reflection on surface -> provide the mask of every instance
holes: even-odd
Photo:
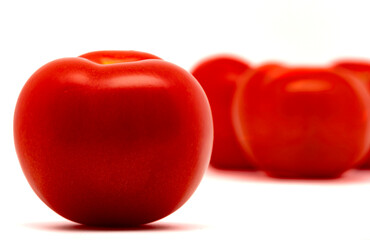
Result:
[[[61,222],[46,222],[26,223],[22,225],[33,229],[47,231],[52,231],[75,232],[115,232],[120,231],[124,232],[143,231],[184,231],[197,230],[205,228],[205,226],[196,224],[182,223],[154,222],[156,223],[147,224],[135,227],[102,227],[88,226],[76,223],[71,222],[67,221]]]
[[[267,176],[264,172],[260,171],[246,170],[223,170],[209,167],[207,174],[208,177],[217,178],[221,178],[233,180],[238,181],[263,182],[270,183],[284,183],[288,184],[292,183],[307,184],[334,185],[347,184],[366,184],[370,183],[370,170],[363,170],[353,169],[346,172],[339,178],[325,179],[293,179],[275,178]]]

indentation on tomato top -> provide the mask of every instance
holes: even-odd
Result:
[[[100,59],[100,63],[105,65],[108,64],[112,64],[126,62],[134,62],[142,59],[136,58],[127,58],[121,59],[115,58],[103,57],[101,58]]]
[[[285,87],[286,92],[313,92],[329,90],[333,87],[331,83],[327,81],[325,81],[318,79],[300,79],[300,80],[288,83]]]

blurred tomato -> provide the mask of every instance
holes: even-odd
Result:
[[[238,137],[246,151],[251,155],[258,166],[270,176],[293,178],[331,178],[340,176],[343,172],[356,165],[368,150],[370,142],[370,107],[369,96],[359,81],[349,76],[331,69],[317,68],[291,68],[275,65],[267,65],[259,68],[251,75],[246,75],[235,96],[234,103],[234,119]]]
[[[250,66],[243,60],[235,56],[227,55],[219,55],[211,57],[205,59],[196,65],[191,72],[200,83],[205,91],[209,99],[212,111],[214,123],[214,145],[211,160],[211,165],[217,168],[225,169],[246,168],[254,168],[243,152],[236,138],[232,125],[231,110],[232,100],[235,93],[239,76],[247,71],[251,70]]]
[[[337,61],[333,66],[337,69],[344,70],[349,72],[363,82],[369,93],[370,91],[370,61],[362,60],[340,60],[342,61]],[[370,169],[370,150],[364,157],[359,166],[359,168]]]

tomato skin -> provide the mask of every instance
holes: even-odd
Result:
[[[346,72],[352,74],[356,77],[361,81],[362,81],[365,86],[365,87],[370,94],[370,61],[349,59],[347,60],[342,60],[338,61],[333,64],[333,67],[341,71],[348,71]],[[363,158],[361,162],[358,167],[362,169],[370,169],[370,151],[368,151],[366,155]]]
[[[238,137],[246,151],[250,153],[258,166],[270,176],[285,178],[330,178],[339,177],[342,173],[356,165],[369,148],[370,140],[370,124],[369,120],[370,112],[369,97],[362,85],[355,79],[331,69],[317,68],[292,68],[275,65],[269,65],[258,68],[251,76],[246,76],[237,91],[234,101],[234,122],[238,132]]]
[[[37,195],[52,209],[63,217],[82,224],[100,226],[133,226],[152,222],[167,216],[184,204],[196,189],[209,163],[213,138],[213,128],[210,107],[205,94],[201,87],[191,74],[173,64],[157,59],[152,59],[103,65],[81,57],[59,59],[45,65],[33,74],[22,89],[16,106],[14,118],[14,137],[17,154],[26,178]],[[141,52],[127,52],[133,54],[141,56]]]
[[[251,71],[251,68],[247,62],[232,55],[216,55],[203,60],[193,67],[191,72],[200,83],[205,91],[209,99],[213,115],[215,136],[214,139],[214,145],[211,160],[211,166],[222,169],[251,169],[255,168],[246,155],[239,144],[232,125],[231,110],[232,100],[236,90],[239,76],[247,71]]]

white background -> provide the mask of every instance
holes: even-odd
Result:
[[[345,57],[370,58],[370,2],[357,0],[339,1],[312,0],[306,1],[295,0],[211,1],[160,1],[39,1],[0,1],[0,99],[1,120],[0,129],[0,239],[7,239],[130,239],[202,239],[206,238],[253,239],[370,239],[370,171],[350,171],[340,179],[323,181],[292,181],[267,178],[260,172],[222,172],[209,170],[193,197],[181,209],[164,219],[140,229],[104,229],[88,228],[68,222],[47,208],[33,193],[21,171],[14,149],[12,131],[12,118],[17,97],[23,85],[32,73],[45,63],[58,58],[77,56],[94,50],[136,50],[149,52],[189,70],[201,58],[217,53],[231,53],[240,55],[254,65],[273,60],[296,64],[325,64],[335,59]]]

